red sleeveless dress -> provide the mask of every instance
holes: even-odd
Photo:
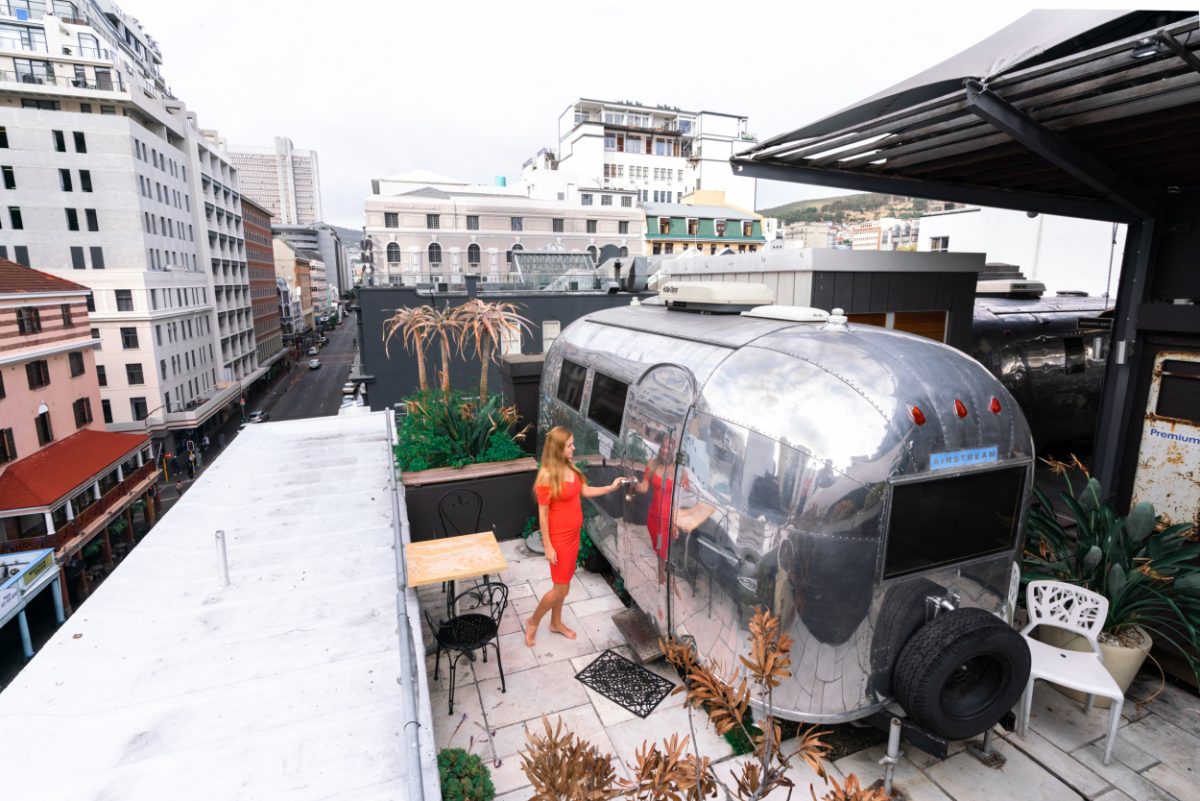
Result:
[[[568,584],[575,573],[580,541],[580,531],[583,520],[580,496],[581,496],[582,481],[576,476],[574,481],[562,483],[559,498],[551,499],[551,488],[547,485],[534,485],[539,506],[548,506],[548,536],[557,556],[557,563],[550,566],[551,579],[556,584]]]
[[[662,476],[657,471],[651,472],[648,467],[645,475],[650,484],[651,490],[650,507],[646,524],[649,531],[651,543],[660,560],[666,561],[669,546],[670,528],[669,524],[671,513],[670,506],[673,493],[673,480]]]

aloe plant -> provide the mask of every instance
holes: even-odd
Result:
[[[1136,625],[1182,652],[1200,683],[1200,545],[1190,524],[1161,525],[1151,502],[1138,503],[1123,517],[1103,495],[1099,482],[1088,476],[1077,459],[1071,464],[1047,461],[1065,480],[1067,489],[1060,494],[1073,516],[1075,527],[1069,532],[1056,518],[1051,502],[1040,489],[1035,489],[1033,503],[1024,523],[1026,537],[1022,581],[1053,579],[1074,584],[1104,596],[1110,602],[1104,631],[1115,636]],[[1076,495],[1069,473],[1071,469],[1082,471],[1087,482]]]

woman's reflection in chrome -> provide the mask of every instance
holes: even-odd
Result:
[[[659,447],[657,453],[648,464],[641,480],[636,487],[636,492],[644,494],[650,491],[650,501],[646,524],[649,533],[651,545],[658,558],[658,584],[663,585],[666,581],[666,563],[670,540],[678,536],[678,530],[672,525],[671,510],[674,485],[673,468],[676,462],[674,443],[670,434],[663,433],[659,438]]]

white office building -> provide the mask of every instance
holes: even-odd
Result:
[[[251,199],[271,211],[276,225],[312,225],[322,220],[318,158],[316,151],[295,149],[291,139],[284,137],[275,137],[273,147],[229,147],[228,152],[233,165],[240,172],[242,191]]]
[[[699,190],[723,191],[729,204],[752,212],[756,205],[756,179],[735,175],[728,161],[732,155],[758,143],[749,132],[747,117],[711,111],[688,111],[668,106],[647,106],[636,103],[578,99],[559,116],[557,150],[541,150],[523,165],[522,178],[531,196],[571,200],[577,193],[610,190],[635,191],[641,203],[678,203],[685,196]]]
[[[366,233],[374,259],[374,283],[461,282],[464,274],[479,274],[489,281],[507,281],[514,267],[514,251],[588,253],[595,262],[605,245],[612,245],[623,255],[641,255],[644,251],[644,218],[631,190],[597,190],[579,193],[574,200],[541,199],[504,186],[476,185],[422,171],[372,181],[373,193],[365,199]]]
[[[161,432],[196,427],[238,396],[239,385],[230,381],[218,342],[217,300],[210,263],[200,182],[200,154],[207,146],[182,102],[172,96],[159,74],[160,51],[140,25],[107,0],[77,4],[50,0],[43,3],[0,3],[0,165],[6,201],[0,213],[0,254],[92,288],[91,321],[101,345],[96,354],[104,421],[111,429]]]

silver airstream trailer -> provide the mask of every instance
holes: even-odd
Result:
[[[866,325],[850,325],[837,313],[772,305],[765,285],[693,282],[665,286],[657,302],[594,312],[567,326],[548,351],[541,388],[540,434],[557,424],[569,427],[593,485],[626,475],[628,491],[596,498],[585,505],[586,526],[593,541],[621,575],[632,598],[663,633],[693,638],[699,653],[729,667],[748,646],[747,623],[758,605],[772,609],[793,639],[792,678],[775,692],[776,714],[794,720],[836,723],[868,716],[896,700],[919,726],[949,739],[985,731],[1011,708],[1028,680],[1029,650],[1009,625],[1017,592],[1020,525],[1033,483],[1032,440],[1022,413],[1002,385],[979,364],[957,350],[913,335]]]

